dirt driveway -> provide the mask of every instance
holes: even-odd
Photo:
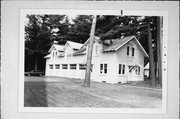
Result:
[[[145,89],[133,86],[124,85],[116,84],[109,84],[105,83],[91,82],[91,87],[87,88],[86,88],[82,86],[83,82],[82,80],[76,79],[63,78],[55,77],[25,77],[25,98],[24,96],[25,104],[23,104],[27,107],[94,107],[98,108],[99,107],[108,108],[112,107],[121,108],[121,107],[126,108],[161,108],[162,100],[162,93],[161,91]]]

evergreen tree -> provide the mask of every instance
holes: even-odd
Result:
[[[65,15],[62,16],[58,15],[28,15],[27,14],[28,22],[25,27],[25,70],[29,70],[36,69],[41,68],[39,69],[44,69],[45,64],[45,60],[43,60],[43,58],[46,54],[47,56],[47,51],[48,51],[54,40],[58,40],[63,37],[59,37],[61,36],[64,36],[65,32],[64,22],[62,22],[64,19]],[[56,31],[54,30],[59,29]],[[62,30],[59,30],[60,29]]]
[[[80,15],[78,16],[74,19],[73,20],[73,24],[70,25],[69,34],[69,38],[67,38],[71,41],[73,41],[81,43],[87,42],[86,41],[90,36],[90,32],[91,26],[92,16],[84,15]]]

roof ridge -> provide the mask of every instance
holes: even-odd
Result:
[[[83,45],[84,44],[72,41],[66,41],[69,42],[75,43]]]

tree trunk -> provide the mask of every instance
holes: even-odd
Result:
[[[35,65],[34,69],[37,70],[38,68],[38,54],[36,54],[35,59]]]
[[[158,72],[158,68],[157,65],[158,67],[157,61],[154,61],[155,69],[155,78],[157,82],[158,73],[157,70]],[[155,53],[154,52],[154,54],[155,54]]]
[[[162,86],[162,68],[161,53],[161,26],[162,28],[161,24],[162,26],[161,22],[161,18],[159,17],[157,17],[157,55],[158,61],[157,59],[158,63],[158,80],[161,86]]]
[[[29,60],[28,63],[28,71],[32,70],[31,69],[31,60]],[[30,59],[30,58],[29,57],[29,59]]]
[[[86,87],[90,87],[90,81],[91,69],[92,55],[93,47],[94,37],[96,22],[96,16],[94,16],[91,28],[90,38],[88,48],[87,58],[86,67],[86,72],[85,76],[84,85]]]
[[[151,75],[150,75],[152,88],[153,87],[157,86],[156,85],[155,73],[154,58],[153,50],[152,45],[152,34],[151,33],[150,22],[148,18],[147,28],[148,34],[148,39],[149,51],[150,65],[150,69]]]
[[[151,77],[151,69],[150,71],[151,67],[150,62],[149,60],[149,78],[148,78],[150,81]]]

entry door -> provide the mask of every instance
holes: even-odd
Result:
[[[129,72],[128,77],[128,81],[135,81],[135,69],[130,66],[129,67]],[[132,68],[132,69],[131,70],[131,68]]]

